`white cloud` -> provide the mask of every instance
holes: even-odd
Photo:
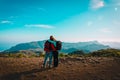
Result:
[[[90,3],[90,8],[94,10],[101,8],[105,6],[105,4],[104,0],[91,0]]]
[[[101,20],[99,21],[103,20],[103,16],[98,16],[98,20]]]
[[[104,28],[100,30],[101,32],[106,33],[111,33],[112,31],[108,28]]]
[[[94,23],[92,21],[88,21],[87,25],[90,26]]]
[[[50,29],[55,27],[53,26],[42,24],[26,24],[25,27],[32,27],[41,28],[45,28]]]
[[[120,6],[120,0],[111,0],[110,2],[114,5]]]
[[[18,18],[18,16],[11,16],[7,18],[13,18],[11,19],[15,18]]]
[[[0,22],[2,24],[13,24],[13,22],[12,21],[4,20]]]
[[[120,2],[116,5],[120,6]]]
[[[111,0],[109,4],[106,4],[106,7],[116,7],[120,6],[120,0]]]
[[[116,25],[119,25],[120,27],[120,21],[115,20],[112,22]]]
[[[116,12],[117,10],[118,12],[118,8],[114,8]]]

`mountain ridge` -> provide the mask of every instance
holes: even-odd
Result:
[[[111,48],[120,49],[120,42],[101,42],[102,44],[109,45]]]
[[[61,52],[67,53],[77,50],[81,50],[89,52],[96,51],[97,50],[111,48],[107,45],[104,45],[100,43],[97,41],[90,41],[86,42],[80,42],[72,43],[66,42],[62,42],[62,48]],[[4,51],[5,52],[9,52],[23,50],[28,50],[33,49],[31,50],[39,49],[43,51],[44,45],[44,44],[46,40],[41,40],[43,41],[35,41],[31,42],[23,43],[18,44]]]

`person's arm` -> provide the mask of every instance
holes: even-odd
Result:
[[[47,41],[46,41],[44,45],[44,51],[49,52]]]
[[[56,48],[56,41],[48,40],[50,43],[51,41],[52,45],[53,43]]]

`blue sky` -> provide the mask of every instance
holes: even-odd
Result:
[[[50,35],[55,35],[56,39],[67,42],[91,41],[93,40],[102,41],[109,41],[120,42],[120,15],[120,0],[0,0],[0,45],[5,46],[6,44],[10,46],[11,46],[18,43],[24,42],[37,41],[41,40],[48,39]]]

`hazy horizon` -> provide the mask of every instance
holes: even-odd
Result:
[[[100,41],[94,40],[92,41],[79,41],[75,42],[63,41],[61,42],[69,43],[73,43],[86,42],[92,42],[96,41],[101,44],[110,46],[112,48],[120,49],[120,42],[110,42]],[[35,42],[37,41],[26,41],[28,42],[24,42],[12,43],[0,43],[0,51],[3,51],[9,49],[14,46],[18,45],[19,44],[26,43]],[[42,40],[36,40],[39,41],[44,41]],[[45,38],[45,40],[46,40],[46,39]]]

